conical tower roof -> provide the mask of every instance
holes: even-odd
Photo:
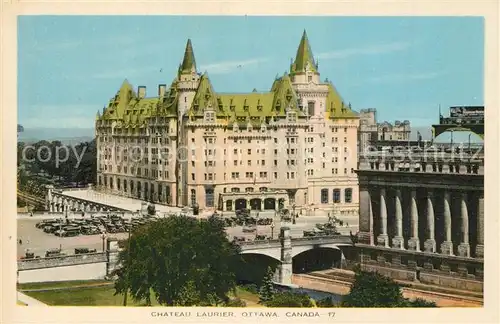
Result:
[[[295,60],[292,65],[291,69],[291,73],[297,72],[301,72],[305,71],[307,65],[309,62],[309,69],[312,71],[317,72],[317,68],[310,45],[307,35],[306,31],[304,30],[299,46],[297,51]]]
[[[193,70],[196,71],[196,65],[194,53],[191,41],[189,38],[186,45],[186,47],[183,60],[179,70],[180,73],[191,73]]]

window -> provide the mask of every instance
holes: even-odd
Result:
[[[259,176],[261,177],[259,178],[267,178],[267,172],[260,172]]]
[[[340,189],[334,189],[333,192],[333,202],[336,203],[340,203]]]
[[[239,179],[239,172],[232,172],[231,175],[232,179]]]
[[[238,150],[236,149],[235,148],[233,152],[235,155],[238,154]]]
[[[328,202],[328,189],[321,189],[321,203],[323,204],[327,204]]]
[[[240,191],[240,189],[238,188],[231,188],[231,192],[235,193],[239,193]]]
[[[278,179],[278,173],[276,172],[274,172],[274,179]]]
[[[350,188],[346,188],[344,192],[345,194],[345,198],[344,196],[345,203],[351,203],[352,201],[352,189]]]
[[[315,102],[313,101],[309,101],[308,104],[308,112],[309,116],[314,116],[315,114]]]
[[[251,160],[248,160],[247,163],[248,166],[251,166]]]
[[[309,75],[308,78],[308,82],[312,82],[312,76]]]
[[[238,161],[236,160],[234,160],[234,166],[237,166],[238,165]]]
[[[246,187],[248,188],[245,188],[245,192],[254,192],[254,188],[250,187]]]
[[[251,155],[251,149],[248,149],[247,152],[248,155]]]

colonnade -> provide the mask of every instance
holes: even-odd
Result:
[[[437,253],[438,249],[436,245],[436,230],[443,232],[442,242],[439,247],[439,253],[447,255],[454,255],[454,245],[452,234],[453,229],[460,229],[460,239],[456,250],[459,257],[471,257],[469,234],[474,231],[475,237],[475,256],[482,258],[484,253],[484,197],[483,192],[465,191],[458,192],[458,202],[461,208],[453,208],[450,189],[442,189],[442,195],[436,195],[437,190],[429,189],[425,190],[425,204],[421,210],[425,210],[424,215],[419,215],[418,203],[424,201],[417,198],[417,188],[393,188],[379,187],[375,190],[364,190],[363,198],[369,200],[364,202],[369,204],[368,212],[370,228],[370,244],[402,250],[406,249],[416,251],[421,251],[420,239],[424,240],[423,245],[424,252]],[[472,211],[473,216],[477,217],[476,228],[469,229],[469,215],[470,209],[467,203],[474,198],[472,205],[478,209]],[[403,216],[409,217],[409,232],[406,245],[403,233]],[[404,209],[408,215],[403,215],[403,207],[402,190],[409,190],[409,198]],[[443,228],[436,228],[436,212],[443,216]],[[393,223],[388,224],[388,207],[392,207],[394,218]],[[425,237],[421,237],[419,230],[419,222],[425,222]],[[394,236],[389,239],[388,225],[392,225]],[[388,200],[393,201],[394,206],[388,206]],[[373,205],[380,210],[374,212]],[[372,200],[378,200],[378,207]],[[435,206],[440,206],[441,210],[437,211]],[[376,222],[378,228],[372,228]],[[374,215],[379,218],[374,222]],[[453,211],[458,211],[456,216]],[[374,233],[378,233],[375,239]]]

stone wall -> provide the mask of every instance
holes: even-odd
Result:
[[[106,275],[106,262],[100,262],[98,263],[78,264],[78,265],[50,267],[27,270],[20,270],[18,273],[18,283],[24,283],[58,281],[85,280],[89,280],[104,279]]]
[[[18,261],[18,271],[32,270],[37,269],[50,268],[68,266],[83,264],[98,263],[107,263],[106,254],[101,252],[101,253],[80,254],[76,255],[68,255],[59,257],[41,258],[33,259],[29,259]]]
[[[440,286],[450,288],[479,292],[483,292],[483,275],[484,263],[482,259],[468,258],[444,255],[435,253],[427,253],[402,250],[364,245],[359,244],[357,247],[362,270],[368,271],[375,271],[392,279],[417,282],[424,284]]]
[[[41,258],[18,261],[18,283],[56,281],[105,279],[108,270],[106,253],[92,253],[90,254],[69,255],[59,257]]]

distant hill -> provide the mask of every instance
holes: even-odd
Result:
[[[29,128],[25,127],[23,132],[19,133],[18,141],[22,142],[29,143],[37,142],[43,140],[52,141],[56,140],[60,141],[64,144],[68,145],[77,144],[81,142],[91,141],[94,137],[94,128],[77,128],[73,129],[67,128]]]

